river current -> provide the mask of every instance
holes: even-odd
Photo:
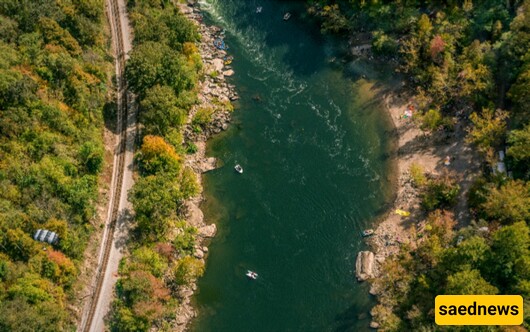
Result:
[[[368,285],[355,282],[354,266],[357,252],[367,248],[359,233],[370,226],[384,211],[392,195],[390,151],[391,128],[381,100],[381,92],[386,73],[361,59],[342,63],[337,43],[322,35],[316,24],[307,17],[303,2],[263,0],[204,0],[201,4],[206,22],[224,28],[235,74],[229,81],[236,85],[241,98],[237,103],[230,129],[209,142],[209,154],[218,158],[225,166],[204,175],[205,201],[202,206],[207,222],[217,223],[218,234],[211,243],[204,277],[200,279],[194,300],[200,315],[193,323],[192,331],[368,331],[369,311],[374,301],[368,293]],[[244,276],[248,269],[259,273],[258,280],[249,280]],[[236,173],[233,168],[238,163],[245,169],[243,174]],[[293,14],[287,22],[282,19],[285,12]]]

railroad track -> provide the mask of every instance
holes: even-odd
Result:
[[[116,0],[107,0],[108,8],[107,13],[110,24],[114,26],[112,36],[115,42],[117,85],[117,131],[119,134],[119,139],[118,148],[116,152],[115,164],[112,180],[113,187],[111,201],[110,199],[111,209],[110,214],[107,220],[107,229],[103,239],[103,249],[96,274],[96,286],[94,289],[87,316],[80,331],[86,332],[93,331],[93,323],[96,311],[97,311],[103,283],[109,262],[109,258],[113,243],[116,226],[119,217],[120,199],[122,192],[125,163],[125,155],[127,135],[128,101],[128,97],[126,83],[124,76],[125,72],[125,57],[123,36],[118,1]]]

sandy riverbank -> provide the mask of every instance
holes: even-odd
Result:
[[[417,110],[417,106],[413,98],[404,93],[399,94],[394,90],[383,96],[385,106],[394,124],[397,140],[396,154],[397,190],[395,201],[387,215],[379,222],[375,231],[375,235],[368,240],[373,249],[375,256],[373,276],[377,278],[383,272],[381,268],[383,263],[386,258],[398,252],[401,244],[408,243],[414,246],[414,232],[410,232],[413,227],[420,232],[423,226],[422,221],[426,216],[420,205],[419,191],[413,186],[409,171],[412,164],[418,165],[428,174],[435,176],[445,171],[449,171],[459,176],[459,182],[461,189],[457,205],[454,209],[456,219],[460,225],[467,224],[469,217],[467,213],[467,195],[469,188],[478,174],[479,168],[476,152],[465,141],[466,129],[458,121],[453,133],[438,133],[428,134],[422,131],[412,119],[403,117],[410,104]],[[397,208],[411,212],[410,217],[402,217],[394,212]],[[452,159],[449,166],[444,165],[444,160],[448,156]],[[377,290],[372,288],[371,293],[377,294]]]

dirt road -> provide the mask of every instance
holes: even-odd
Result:
[[[117,120],[116,141],[111,190],[111,194],[102,242],[98,258],[98,265],[93,286],[93,295],[84,308],[80,331],[94,331],[100,332],[105,330],[105,323],[104,319],[109,310],[114,293],[119,262],[125,249],[125,244],[128,233],[128,226],[131,216],[130,204],[127,199],[127,193],[133,183],[133,158],[136,129],[136,117],[132,95],[128,93],[124,75],[125,63],[127,55],[131,48],[131,35],[124,0],[106,0],[107,12],[112,32],[112,37],[116,59],[117,94]]]

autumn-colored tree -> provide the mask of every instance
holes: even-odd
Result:
[[[174,174],[178,174],[181,168],[182,161],[180,156],[176,152],[174,148],[165,141],[162,137],[158,136],[147,135],[145,136],[140,150],[136,157],[137,158],[140,170],[145,175],[151,175],[164,172]]]
[[[517,130],[512,130],[509,134],[507,140],[509,146],[507,150],[507,156],[511,158],[516,167],[528,178],[530,178],[530,174],[527,173],[530,171],[530,125],[526,125],[523,129]]]
[[[125,269],[130,271],[137,270],[147,271],[157,278],[161,278],[168,266],[166,259],[148,247],[142,246],[134,251],[131,255],[127,265],[126,265]]]
[[[191,256],[185,256],[177,262],[173,269],[173,280],[176,285],[182,285],[186,284],[199,277],[203,275],[204,269],[204,265],[203,261],[201,261]]]
[[[71,260],[62,253],[60,251],[56,251],[52,249],[47,249],[47,261],[43,262],[43,274],[47,277],[54,281],[58,284],[63,286],[67,288],[71,287],[77,275],[77,270],[75,266]]]
[[[470,142],[476,144],[480,151],[484,153],[489,149],[498,143],[505,133],[506,129],[506,120],[508,116],[507,112],[499,109],[495,111],[491,109],[486,108],[479,114],[475,112],[470,115],[470,119],[473,125],[469,132],[467,139]]]
[[[454,227],[456,226],[456,222],[453,218],[453,214],[450,211],[436,210],[430,213],[426,221],[430,229],[429,233],[437,236],[441,241],[443,245],[449,244],[452,240],[454,236]]]
[[[430,44],[430,55],[432,59],[436,62],[440,61],[440,55],[445,49],[446,44],[445,43],[441,35],[435,35]]]
[[[530,182],[524,182],[520,180],[511,180],[498,187],[491,187],[486,195],[486,200],[482,205],[482,209],[485,216],[489,219],[508,224],[519,221],[525,221],[530,222]]]

